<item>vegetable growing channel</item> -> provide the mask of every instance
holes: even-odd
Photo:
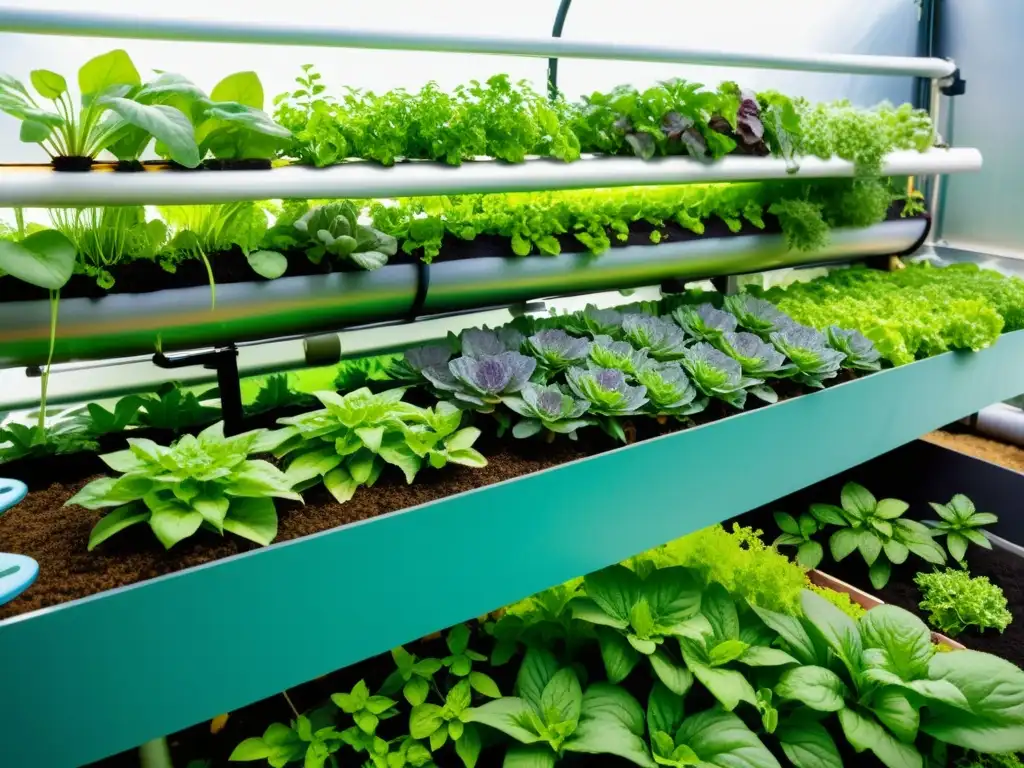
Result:
[[[0,765],[212,768],[235,763],[390,768],[583,765],[924,768],[1024,750],[1016,562],[984,533],[1007,503],[985,496],[986,482],[944,491],[905,484],[900,445],[1024,389],[1024,282],[997,270],[932,264],[921,246],[934,240],[940,175],[980,170],[978,150],[945,145],[941,99],[964,90],[955,63],[932,58],[724,53],[602,43],[378,33],[321,26],[138,20],[129,25],[101,14],[0,9],[0,31],[82,36],[569,56],[925,77],[931,103],[856,107],[845,101],[819,103],[733,81],[706,85],[678,77],[569,95],[496,72],[482,80],[370,92],[305,64],[290,90],[271,99],[257,73],[144,72],[120,46],[87,60],[75,74],[34,68],[26,81],[0,75],[0,107],[39,162],[0,166],[0,202],[14,212],[0,228],[0,365],[39,376],[39,407],[0,421],[0,474],[17,480],[0,518],[2,547],[40,569],[27,589],[0,605],[0,657],[21,660],[4,678],[4,697],[20,704],[0,722]],[[122,365],[124,355],[168,370],[162,386],[56,410],[48,398],[51,378],[72,362],[86,378]],[[305,340],[328,333],[332,367],[237,380],[242,351]],[[172,370],[194,363],[216,368],[217,388],[182,385]],[[887,604],[865,608],[813,567],[881,597]],[[804,281],[758,277],[774,269],[817,267]],[[504,319],[486,325],[462,315],[482,309]],[[801,515],[807,494],[837,497]],[[795,508],[788,518],[762,506],[772,498]],[[923,524],[923,493],[940,519]]]

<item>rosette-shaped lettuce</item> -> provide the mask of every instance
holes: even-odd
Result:
[[[613,340],[609,335],[596,335],[589,351],[590,358],[597,366],[621,371],[626,374],[635,378],[638,370],[648,363],[647,349],[635,349],[629,342]]]
[[[723,333],[735,331],[737,324],[737,319],[730,313],[716,308],[708,302],[697,306],[681,306],[673,311],[672,316],[679,325],[692,337],[700,341],[715,343],[720,339]]]
[[[602,334],[614,338],[621,338],[622,330],[623,314],[617,309],[600,309],[593,305],[588,304],[585,309],[562,318],[562,324],[566,331],[580,335],[588,335],[594,338]]]
[[[388,367],[388,375],[396,381],[403,381],[420,382],[425,378],[421,372],[426,368],[445,367],[453,354],[449,345],[441,343],[439,344],[430,344],[412,348],[405,352],[402,359],[394,362]]]
[[[507,351],[519,352],[524,339],[523,334],[517,330],[508,326],[503,326],[495,329],[481,328],[471,328],[463,331],[459,338],[462,354],[474,358],[481,358],[500,354]]]
[[[543,330],[527,338],[523,344],[523,349],[537,360],[539,370],[549,379],[572,365],[586,361],[591,345],[591,341],[570,335],[563,330]]]
[[[716,346],[739,363],[745,375],[762,378],[782,378],[790,375],[797,369],[793,364],[787,364],[785,356],[755,334],[746,332],[724,332]]]
[[[562,391],[558,386],[545,386],[532,383],[527,383],[519,394],[502,398],[502,402],[513,411],[524,418],[513,427],[513,435],[518,438],[529,438],[545,429],[551,439],[556,434],[567,434],[571,439],[576,440],[576,430],[596,424],[596,420],[581,418],[588,410],[590,403],[585,400],[578,400]]]
[[[766,337],[771,333],[793,324],[793,320],[769,301],[746,294],[739,294],[725,297],[725,306],[736,318],[741,327],[762,337]]]
[[[678,360],[682,357],[685,349],[685,336],[679,327],[669,320],[645,314],[626,314],[623,319],[623,332],[626,339],[637,349],[646,349],[651,358],[660,361]]]
[[[573,367],[567,370],[566,375],[569,386],[575,395],[591,403],[589,410],[594,413],[606,416],[626,416],[635,415],[648,402],[645,386],[630,386],[623,372],[616,370],[592,366],[587,368]]]
[[[353,204],[346,200],[313,208],[295,222],[294,227],[316,244],[308,248],[307,254],[312,262],[319,264],[326,253],[349,260],[365,270],[373,270],[385,266],[389,257],[397,253],[397,239],[376,229],[358,223],[358,213]]]
[[[795,379],[811,387],[823,388],[823,380],[836,376],[845,357],[844,353],[835,350],[828,346],[828,340],[823,334],[812,328],[795,324],[770,334],[770,342],[791,360],[797,369]]]
[[[424,368],[421,373],[440,392],[450,392],[458,400],[484,412],[490,412],[502,397],[519,392],[529,380],[536,367],[536,362],[533,358],[514,352],[507,351],[496,355],[475,358],[463,355],[448,362],[447,367],[439,366]]]
[[[829,344],[833,349],[843,353],[846,357],[842,362],[842,367],[873,371],[881,370],[880,354],[871,340],[866,337],[859,331],[842,329],[833,325],[828,328],[826,332]]]
[[[740,364],[722,352],[703,341],[686,349],[685,355],[681,362],[683,367],[696,387],[705,395],[721,399],[737,408],[742,409],[746,400],[747,388],[762,384],[762,380],[745,378]]]
[[[637,376],[640,383],[646,387],[649,401],[648,410],[657,415],[665,415],[684,416],[700,412],[707,406],[707,398],[697,398],[697,392],[679,363],[650,363],[638,371]]]

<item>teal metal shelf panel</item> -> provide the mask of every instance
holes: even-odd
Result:
[[[882,453],[989,404],[1024,391],[1024,331],[1005,335],[993,348],[977,353],[950,353],[748,413],[390,515],[217,562],[0,623],[0,659],[5,660],[0,687],[6,706],[0,726],[0,766],[77,766],[222,713],[629,556],[794,491]]]

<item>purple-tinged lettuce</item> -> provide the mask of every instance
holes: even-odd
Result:
[[[593,366],[586,368],[574,367],[567,370],[566,374],[569,387],[576,396],[592,403],[589,410],[593,413],[608,416],[627,416],[636,415],[647,402],[645,386],[630,386],[625,376],[621,371]]]
[[[762,380],[745,378],[740,364],[722,352],[704,342],[699,342],[686,350],[682,365],[696,387],[705,395],[718,398],[742,410],[746,400],[747,388],[762,384]]]
[[[648,410],[657,415],[687,416],[703,411],[707,404],[707,398],[697,398],[697,392],[679,363],[668,363],[651,363],[638,371],[637,378],[642,385],[646,387],[649,401]]]
[[[595,425],[595,420],[582,418],[591,405],[587,400],[578,400],[565,393],[557,385],[544,386],[528,382],[519,394],[502,398],[502,402],[513,411],[524,418],[513,427],[512,433],[517,438],[528,438],[546,429],[548,439],[552,440],[556,434],[567,434],[571,440],[577,439],[576,431],[583,427]]]
[[[794,324],[779,331],[773,332],[770,336],[771,343],[791,360],[798,370],[794,379],[812,387],[823,388],[823,381],[836,376],[845,357],[844,353],[835,350],[828,346],[828,340],[823,334],[812,328]]]
[[[425,378],[422,372],[425,368],[446,367],[453,354],[451,347],[447,344],[440,343],[411,348],[405,352],[403,358],[392,363],[388,368],[388,375],[398,381],[404,381],[421,382]]]
[[[842,363],[842,367],[871,371],[877,371],[881,369],[880,354],[873,342],[859,331],[842,329],[834,325],[827,328],[826,333],[829,344],[833,349],[842,353],[846,356]]]
[[[514,352],[507,351],[495,355],[478,358],[463,355],[450,361],[446,367],[425,368],[422,373],[438,391],[452,393],[457,400],[483,412],[490,412],[503,396],[519,392],[529,380],[536,367],[536,362],[533,358]]]
[[[739,363],[745,375],[760,378],[783,378],[792,375],[796,370],[795,365],[788,364],[784,355],[755,334],[746,332],[727,332],[722,334],[717,347]]]
[[[543,330],[526,339],[523,343],[524,351],[534,357],[537,361],[539,371],[549,378],[563,371],[572,365],[586,361],[591,345],[591,341],[570,335],[563,330],[553,329]]]
[[[646,349],[650,357],[658,361],[678,360],[684,355],[686,337],[678,326],[666,319],[645,314],[626,314],[623,319],[623,331],[626,338],[636,349]]]
[[[589,351],[590,359],[599,367],[618,370],[634,378],[639,370],[648,363],[647,349],[636,350],[628,341],[616,341],[606,335],[597,335]]]
[[[463,331],[459,339],[463,356],[477,359],[496,355],[506,352],[518,352],[524,340],[523,334],[517,330],[508,326],[504,326],[493,330],[485,327],[481,329],[473,328]]]
[[[569,387],[576,396],[590,402],[589,412],[603,417],[598,423],[606,433],[621,442],[627,442],[625,431],[618,421],[618,417],[637,415],[647,403],[646,390],[645,386],[629,386],[624,372],[591,365],[587,369],[574,367],[567,370],[566,375]]]
[[[792,320],[769,301],[746,294],[739,294],[725,297],[725,306],[736,318],[740,327],[765,338],[772,332],[780,330],[793,324]]]
[[[715,308],[709,302],[697,306],[687,305],[679,307],[673,311],[672,316],[679,325],[687,334],[695,339],[717,344],[723,333],[735,331],[737,324],[736,318],[730,313]]]
[[[562,325],[566,331],[579,335],[588,335],[593,338],[603,335],[618,339],[622,338],[622,329],[623,315],[618,309],[600,309],[594,305],[588,304],[585,309],[559,319]]]

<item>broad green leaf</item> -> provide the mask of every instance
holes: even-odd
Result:
[[[534,711],[526,701],[517,697],[504,697],[465,711],[462,720],[467,723],[472,722],[495,728],[523,744],[530,744],[542,741],[531,722],[531,715],[536,716]],[[415,738],[415,733],[410,732]]]
[[[515,687],[516,693],[539,710],[542,693],[547,684],[560,668],[553,654],[546,650],[531,647],[527,650],[517,675]]]
[[[858,538],[857,542],[859,550],[866,563],[870,566],[874,564],[881,552],[882,546],[882,541],[878,534],[871,530],[865,528],[858,531]]]
[[[947,537],[946,543],[950,556],[954,559],[959,562],[964,559],[968,546],[968,542],[966,538],[958,533],[954,532],[950,532]]]
[[[608,680],[613,683],[619,683],[626,679],[639,661],[640,655],[623,635],[613,630],[597,629],[597,635],[600,652]]]
[[[614,618],[624,622],[628,622],[632,607],[639,600],[642,590],[641,582],[634,572],[621,565],[614,565],[583,577],[586,593],[601,609]]]
[[[653,671],[658,680],[673,693],[680,697],[684,696],[689,690],[693,683],[693,674],[683,665],[678,665],[672,661],[664,650],[659,649],[648,657]]]
[[[806,541],[799,545],[797,551],[797,562],[804,567],[811,569],[816,568],[820,563],[823,558],[824,554],[822,545],[818,542],[814,541]]]
[[[559,670],[551,679],[545,687],[542,693],[540,703],[540,711],[547,725],[553,725],[565,722],[577,723],[580,717],[583,695],[577,676],[571,668],[566,667]]]
[[[472,698],[471,686],[466,678],[458,682],[448,693],[445,699],[445,705],[447,710],[458,715],[460,714],[470,706]]]
[[[916,739],[920,720],[918,709],[912,705],[904,691],[897,688],[889,687],[881,690],[874,695],[870,708],[880,722],[900,740],[911,745]]]
[[[94,510],[112,506],[118,506],[126,502],[122,500],[110,498],[111,491],[118,482],[118,478],[108,477],[101,477],[87,484],[66,502],[63,506],[77,505],[87,509]]]
[[[787,645],[795,657],[803,664],[814,664],[818,661],[816,649],[812,640],[805,629],[797,618],[758,607],[753,604],[752,609],[768,628],[776,632]]]
[[[684,719],[683,697],[675,693],[660,682],[656,682],[652,688],[648,698],[647,711],[647,720],[648,730],[650,734],[660,731],[673,735]]]
[[[19,134],[19,140],[24,143],[41,143],[47,140],[53,132],[53,126],[44,122],[28,119],[22,121]]]
[[[198,496],[190,502],[193,509],[200,513],[205,521],[210,524],[220,532],[223,532],[223,524],[230,505],[229,499],[223,496],[216,497],[212,496]]]
[[[701,599],[700,611],[712,626],[715,640],[720,643],[724,641],[739,639],[740,626],[735,604],[726,589],[719,583],[713,582],[705,589]]]
[[[883,499],[878,502],[874,512],[875,516],[888,520],[900,517],[910,507],[906,502],[896,499]]]
[[[807,537],[814,535],[818,529],[818,525],[814,517],[808,514],[801,514],[799,517],[798,524],[801,535]]]
[[[442,725],[441,727],[431,733],[428,740],[430,750],[435,752],[439,750],[447,743],[448,737],[448,733],[447,728]]]
[[[801,595],[801,602],[805,616],[817,630],[828,645],[843,661],[853,673],[860,661],[862,646],[859,630],[853,620],[821,596],[809,590],[804,590]]]
[[[796,658],[780,649],[758,645],[750,645],[739,658],[739,662],[749,666],[782,666],[790,664],[799,664]]]
[[[862,521],[874,511],[877,503],[873,495],[862,486],[856,483],[847,482],[841,490],[841,503],[844,510]]]
[[[627,641],[635,650],[644,655],[652,655],[657,648],[657,643],[652,640],[643,639],[636,636],[635,634],[630,633],[625,636]]]
[[[57,73],[43,69],[30,71],[30,81],[38,93],[46,99],[55,100],[67,91],[67,83],[64,77]]]
[[[191,536],[197,531],[203,521],[202,514],[176,501],[168,501],[160,500],[150,497],[146,502],[151,512],[149,523],[154,533],[163,545],[168,549],[178,542]]]
[[[966,519],[975,513],[976,509],[972,501],[966,496],[962,494],[955,494],[952,498],[948,505],[953,512],[961,519]]]
[[[842,528],[832,534],[829,540],[829,546],[833,559],[838,562],[842,560],[855,550],[858,546],[860,535],[860,530],[851,528]]]
[[[368,734],[373,735],[379,722],[378,717],[369,711],[363,710],[359,710],[353,714],[353,720],[359,729]]]
[[[88,105],[94,97],[112,86],[120,85],[141,86],[141,77],[125,50],[117,49],[95,57],[84,64],[79,70],[78,82],[83,104]]]
[[[589,754],[608,754],[620,757],[645,768],[655,768],[655,764],[648,751],[647,746],[643,738],[632,730],[623,722],[618,719],[584,719],[563,746],[564,751]]]
[[[584,695],[581,711],[581,718],[591,720],[610,720],[622,723],[630,731],[640,737],[644,732],[644,713],[639,703],[626,691],[618,686],[607,683],[594,683],[589,687]]]
[[[382,714],[396,704],[394,700],[385,696],[378,695],[374,696],[370,696],[365,703],[365,708],[373,714],[378,715]]]
[[[403,443],[386,443],[381,446],[379,453],[380,457],[385,461],[397,467],[404,473],[408,485],[412,483],[422,464],[421,458],[414,453],[409,446]]]
[[[869,570],[869,579],[876,590],[882,590],[888,582],[891,574],[891,564],[884,558],[878,558],[871,566]]]
[[[334,498],[340,503],[344,503],[350,500],[354,495],[359,486],[353,479],[348,471],[342,467],[337,467],[324,475],[324,485]]]
[[[892,605],[879,605],[869,611],[859,622],[861,637],[866,648],[877,648],[885,650],[891,671],[906,681],[913,680],[927,675],[929,661],[935,653],[927,625],[907,610]]]
[[[572,613],[573,618],[601,626],[609,626],[618,629],[625,629],[629,623],[628,619],[624,620],[614,617],[605,612],[599,605],[590,598],[582,597],[575,597],[569,603],[569,607]]]
[[[278,525],[277,513],[272,500],[267,498],[244,498],[232,500],[227,516],[224,520],[223,526],[225,530],[265,546],[270,544],[277,535]]]
[[[174,107],[163,105],[151,105],[141,104],[131,99],[112,97],[103,97],[98,102],[111,110],[128,123],[144,130],[165,146],[170,158],[184,167],[194,168],[199,165],[201,158],[194,136],[194,129],[188,117]]]
[[[104,516],[93,528],[90,534],[88,545],[88,551],[92,551],[96,546],[117,533],[135,524],[148,521],[150,517],[150,511],[141,504],[126,504]]]
[[[846,527],[848,524],[841,510],[834,505],[817,503],[810,505],[810,514],[821,523]]]
[[[245,255],[252,270],[260,276],[270,280],[279,278],[286,272],[288,264],[287,259],[284,255],[276,251],[266,250],[257,250]]]
[[[749,647],[747,643],[739,640],[726,640],[711,647],[708,657],[711,666],[716,667],[722,666],[742,657]]]
[[[410,713],[409,730],[410,736],[415,739],[427,738],[445,723],[442,713],[442,708],[436,704],[424,703],[412,708]]]
[[[472,688],[482,695],[492,698],[499,698],[501,695],[499,688],[493,679],[482,672],[472,671],[469,675],[468,679]]]
[[[957,522],[957,514],[947,505],[934,502],[929,502],[929,504],[940,517],[941,519],[951,523]]]
[[[55,230],[46,229],[31,234],[19,242],[0,240],[0,271],[29,284],[48,290],[58,290],[66,284],[72,275],[77,257],[75,246],[63,235]]]
[[[273,752],[273,747],[269,745],[261,738],[255,737],[244,739],[232,752],[228,758],[229,761],[244,761],[263,760],[269,757]]]
[[[687,718],[675,734],[675,744],[685,744],[699,757],[701,766],[707,765],[719,768],[779,768],[779,763],[755,734],[735,715],[715,707]]]
[[[794,535],[800,536],[801,532],[797,521],[793,516],[785,512],[777,511],[773,513],[774,520],[782,532]]]
[[[802,666],[784,671],[774,691],[780,698],[798,701],[816,711],[829,712],[840,711],[845,705],[845,700],[849,695],[849,691],[843,680],[830,670],[819,666]]]
[[[1013,664],[990,654],[967,650],[935,654],[929,662],[929,678],[933,681],[949,682],[963,693],[972,712],[938,705],[929,708],[923,713],[921,731],[950,744],[980,751],[1009,752],[1024,750],[1024,672]]]
[[[775,733],[786,756],[795,768],[843,768],[843,762],[833,739],[821,723],[812,721],[805,722],[781,723]]]
[[[446,645],[450,653],[454,655],[458,655],[462,654],[467,650],[470,638],[470,632],[468,627],[464,624],[459,624],[452,627],[446,635]]]
[[[684,656],[688,666],[693,674],[726,710],[731,712],[742,701],[756,706],[756,695],[754,689],[743,674],[738,671],[720,668],[714,668],[695,661],[684,651]]]
[[[861,714],[848,708],[839,711],[839,719],[843,732],[851,746],[859,753],[869,748],[887,768],[923,768],[923,758],[913,745],[902,743],[894,737],[873,718]]]
[[[264,91],[258,75],[252,71],[234,73],[224,78],[216,85],[211,93],[211,100],[215,102],[236,102],[261,111],[264,104]]]
[[[548,744],[532,744],[528,746],[510,746],[506,753],[501,768],[554,768],[556,761],[556,756]]]
[[[904,543],[893,538],[883,540],[883,550],[888,560],[893,564],[898,565],[905,562],[909,554],[909,549]]]
[[[418,676],[413,676],[404,685],[402,691],[405,698],[413,707],[424,703],[430,691],[430,686],[426,679]]]
[[[654,631],[655,625],[654,618],[651,611],[651,608],[646,598],[641,597],[633,606],[630,612],[630,623],[636,635],[641,638],[647,638]]]
[[[482,743],[478,730],[473,724],[464,726],[461,736],[456,740],[455,749],[457,755],[462,761],[465,768],[474,768],[479,757],[482,747]]]

